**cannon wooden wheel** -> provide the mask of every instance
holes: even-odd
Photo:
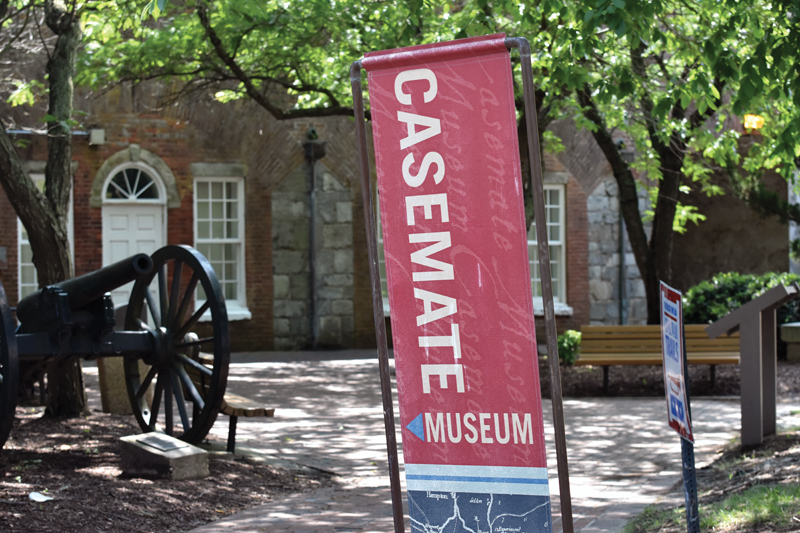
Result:
[[[2,324],[0,328],[0,448],[5,442],[9,435],[14,419],[17,399],[19,374],[17,345],[15,333],[15,322],[2,283],[0,283],[0,320]]]
[[[221,287],[211,265],[198,251],[186,246],[168,246],[155,252],[152,257],[154,267],[152,272],[136,281],[131,293],[125,325],[125,330],[148,330],[155,339],[153,350],[139,357],[126,356],[124,365],[129,397],[139,425],[145,431],[162,431],[191,443],[200,443],[210,430],[220,410],[226,386],[230,354],[226,307]],[[210,312],[211,336],[196,334],[201,316]],[[140,374],[139,360],[149,367],[145,375]],[[198,308],[195,304],[195,298],[204,296],[206,301]],[[148,388],[153,388],[152,400],[148,405]],[[150,286],[155,277],[157,287],[153,292]],[[202,329],[208,329],[204,323]]]

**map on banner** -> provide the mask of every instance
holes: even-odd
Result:
[[[662,351],[669,425],[683,437],[690,441],[694,442],[688,407],[684,369],[684,338],[681,293],[661,282],[660,290],[661,300]]]
[[[405,466],[412,531],[509,533],[551,531],[550,503],[529,262],[510,57],[503,34],[366,54],[361,65],[367,70],[388,291]]]

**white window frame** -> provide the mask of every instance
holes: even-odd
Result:
[[[390,309],[388,291],[388,284],[386,272],[384,244],[381,221],[380,204],[380,198],[377,184],[375,190],[375,203],[374,207],[376,226],[376,233],[378,257],[379,272],[382,294],[384,316],[390,316]],[[384,287],[386,287],[386,293],[383,294]]]
[[[245,232],[245,194],[244,179],[237,177],[195,177],[193,185],[193,227],[195,248],[204,243],[237,243],[239,247],[237,262],[237,299],[225,299],[229,321],[251,319],[252,315],[247,306],[246,297],[246,280],[245,249],[246,245]],[[197,191],[199,183],[235,183],[237,188],[238,239],[199,239],[198,234],[198,198]],[[211,313],[209,309],[199,320],[204,321],[211,321]],[[195,309],[199,308],[203,303],[199,298],[195,298]],[[221,276],[225,273],[216,273]]]
[[[30,247],[30,243],[28,239],[24,237],[25,230],[24,226],[19,218],[17,218],[17,287],[18,300],[23,298],[22,270],[23,266],[33,266],[34,278],[34,290],[38,289],[38,274],[33,263],[26,263],[23,265],[22,257],[23,247]],[[73,203],[73,188],[70,186],[70,195],[68,207],[67,222],[67,228],[71,258],[74,265],[74,226]],[[41,191],[44,189],[45,177],[44,173],[36,172],[32,172],[28,175]]]
[[[566,205],[566,187],[562,184],[547,184],[543,185],[545,196],[545,209],[547,213],[548,237],[548,243],[550,247],[559,246],[561,250],[560,259],[555,267],[551,266],[553,277],[560,282],[553,285],[554,308],[556,315],[568,316],[572,314],[572,309],[567,303],[566,254],[566,240],[567,240],[565,219]],[[533,296],[534,313],[541,316],[544,310],[543,299],[541,295],[541,281],[535,277],[534,259],[538,244],[535,232],[535,224],[531,224],[528,234],[528,251],[531,268],[530,272]],[[558,191],[558,220],[554,221],[549,218],[549,206],[555,205],[549,203],[550,196],[547,191]],[[559,226],[560,239],[551,241],[549,228],[553,226]]]

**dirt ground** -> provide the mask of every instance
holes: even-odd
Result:
[[[66,420],[42,419],[41,408],[19,407],[11,438],[0,454],[0,531],[81,533],[92,532],[163,532],[186,531],[243,509],[284,497],[287,493],[309,491],[336,481],[326,477],[307,477],[241,460],[211,460],[211,477],[201,480],[177,481],[124,478],[120,466],[118,437],[140,432],[132,417],[93,413],[89,417]],[[608,396],[664,396],[661,367],[611,367]],[[602,396],[603,368],[561,366],[561,381],[565,397]],[[715,388],[709,386],[707,365],[690,369],[691,393],[696,396],[738,394],[738,367],[727,365],[717,367]],[[800,459],[800,445],[795,443],[785,460],[766,464],[755,462],[750,467],[759,470],[759,482],[795,480]],[[779,398],[800,394],[800,363],[780,362],[778,372]],[[700,475],[709,476],[702,485],[712,487],[709,498],[739,490],[740,481],[712,468]],[[541,370],[544,396],[549,398],[549,372],[546,361],[542,361]],[[36,503],[28,498],[32,491],[54,497],[52,501]],[[800,442],[800,433],[794,439]]]
[[[611,396],[652,397],[665,396],[663,371],[661,366],[612,366],[609,370],[609,385],[607,394],[603,390],[603,367],[581,366],[566,367],[562,365],[560,369],[561,373],[562,395],[566,397],[592,397]],[[710,384],[710,365],[690,365],[689,370],[689,391],[691,396],[726,396],[739,394],[739,365],[716,365],[715,385]],[[778,399],[800,394],[800,362],[778,361],[778,378],[777,389]],[[549,369],[545,358],[540,361],[540,370],[543,392],[543,397],[549,397]]]
[[[309,491],[332,482],[326,477],[310,478],[250,462],[214,459],[209,462],[211,476],[200,480],[178,481],[124,478],[120,466],[118,437],[141,432],[132,417],[95,413],[87,417],[65,420],[42,419],[41,408],[19,407],[11,438],[0,454],[0,531],[79,533],[177,532],[186,531],[244,509],[256,506],[294,492]],[[34,491],[55,499],[36,504],[28,497]]]

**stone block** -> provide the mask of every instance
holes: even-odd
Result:
[[[589,263],[590,267],[593,266],[598,266],[603,265],[605,261],[605,257],[601,254],[597,253],[593,254],[589,254]]]
[[[340,223],[348,223],[352,222],[352,202],[336,202],[336,221]]]
[[[308,300],[310,297],[310,282],[309,275],[305,273],[298,274],[290,276],[290,289],[291,299],[296,300]]]
[[[615,265],[611,266],[606,266],[602,267],[601,272],[601,279],[609,281],[612,281],[619,278],[619,268]]]
[[[290,277],[287,275],[273,275],[273,297],[275,300],[284,299],[288,299],[290,296]]]
[[[590,303],[590,320],[595,321],[604,322],[606,318],[606,303]]]
[[[589,253],[596,252],[599,250],[599,244],[596,242],[589,242],[588,245],[588,251]]]
[[[128,395],[124,372],[124,362],[122,357],[111,357],[97,359],[102,409],[104,413],[127,415],[133,414],[131,404]],[[150,368],[140,361],[139,366],[140,376],[145,376]],[[152,384],[146,393],[148,401],[152,401],[153,391]]]
[[[324,191],[337,191],[346,190],[343,186],[333,174],[329,172],[325,172],[322,176],[321,183],[321,189]]]
[[[274,318],[274,335],[277,337],[284,337],[290,335],[290,320],[287,318]]]
[[[318,279],[323,278],[319,281],[323,281],[327,276],[335,272],[335,257],[333,250],[327,249],[318,250],[318,253],[316,257],[315,270]]]
[[[279,351],[292,351],[297,349],[296,343],[293,338],[283,337],[275,337],[274,343],[275,349]]]
[[[318,299],[316,305],[316,317],[331,315],[335,313],[332,312],[332,304],[334,300]]]
[[[337,274],[335,275],[331,275],[326,277],[325,282],[325,286],[330,287],[337,287],[352,286],[353,282],[353,276],[349,274]]]
[[[318,223],[321,222],[328,224],[337,222],[336,217],[336,208],[335,203],[327,201],[321,201],[317,203],[316,208],[317,213],[316,214]]]
[[[317,294],[319,298],[330,299],[344,299],[346,295],[345,287],[325,287],[318,289]]]
[[[591,301],[596,302],[606,301],[611,299],[613,287],[610,282],[596,279],[589,279],[589,289]]]
[[[120,452],[123,475],[135,477],[164,478],[175,480],[199,479],[209,476],[208,461],[208,455],[206,451],[175,438],[164,434],[154,432],[144,434],[128,436],[120,438],[121,446]]]
[[[606,315],[607,319],[612,319],[610,320],[618,321],[620,315],[619,310],[619,301],[613,301],[609,303],[608,302],[606,310]]]
[[[612,254],[617,252],[619,248],[619,243],[616,241],[607,240],[600,243],[600,248],[603,253],[608,254]]]
[[[337,315],[352,315],[354,307],[352,300],[333,300],[331,303],[331,310],[332,314]]]
[[[273,252],[273,274],[291,274],[303,272],[308,272],[307,252],[282,250],[278,251]]]
[[[306,306],[305,302],[293,300],[278,300],[274,302],[274,317],[291,318],[301,317],[306,315]]]
[[[353,254],[352,250],[336,250],[334,253],[334,271],[337,273],[342,273],[349,274],[353,273]]]
[[[309,319],[305,316],[301,318],[293,318],[290,322],[290,334],[293,336],[297,336],[305,338],[309,335],[310,331],[309,327]]]
[[[273,249],[278,250],[290,250],[303,251],[307,249],[309,245],[309,225],[307,221],[289,221],[285,220],[281,221],[273,221],[273,229],[272,233],[273,239]]]
[[[599,266],[590,266],[588,269],[589,277],[590,281],[592,279],[600,279],[601,275],[601,267]]]
[[[603,214],[599,212],[587,212],[587,219],[589,226],[594,225],[601,224],[603,220]]]
[[[634,299],[630,301],[629,316],[629,322],[634,323],[633,321],[646,321],[647,317],[647,307],[646,300],[640,299]]]
[[[607,196],[593,195],[587,199],[587,210],[591,212],[594,211],[604,211],[608,210],[609,202]]]
[[[308,220],[309,216],[309,211],[307,201],[288,200],[277,200],[273,199],[272,206],[272,214],[273,220]]]
[[[341,346],[342,335],[341,320],[339,317],[332,317],[321,317],[319,321],[319,331],[318,344],[324,346]]]
[[[352,246],[352,224],[331,224],[329,225],[325,225],[322,232],[323,246],[326,248],[346,248]]]
[[[355,329],[354,326],[354,319],[352,315],[350,316],[341,316],[342,330],[343,338],[344,342],[348,342],[347,339],[352,337],[352,335]],[[352,346],[351,342],[348,346]]]
[[[645,286],[643,280],[639,279],[635,279],[630,282],[629,296],[632,298],[645,298],[646,296]]]

